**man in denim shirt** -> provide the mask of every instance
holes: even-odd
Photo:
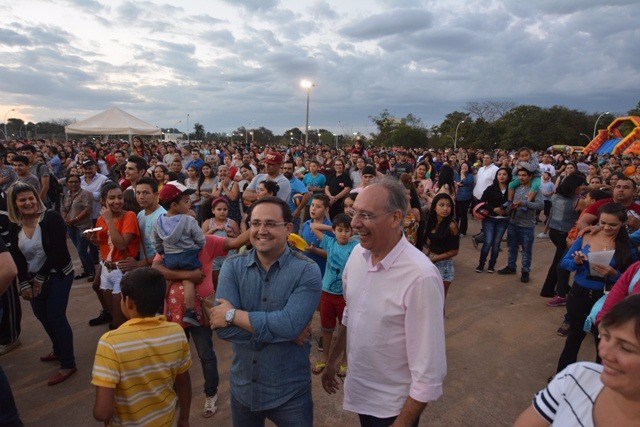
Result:
[[[221,338],[233,342],[233,357],[231,371],[231,407],[234,426],[263,426],[266,418],[281,426],[313,426],[313,416],[309,354],[309,323],[320,298],[322,278],[317,264],[304,256],[288,249],[287,238],[292,228],[292,215],[287,203],[276,197],[267,197],[254,202],[250,212],[250,240],[254,248],[247,252],[230,257],[224,263],[220,273],[217,292],[217,306],[211,310],[211,324]]]

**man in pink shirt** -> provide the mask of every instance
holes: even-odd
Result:
[[[328,393],[335,393],[339,385],[335,375],[338,358],[346,346],[349,366],[344,388],[344,408],[359,414],[361,426],[418,425],[420,415],[429,401],[436,401],[442,394],[442,385],[446,372],[445,344],[443,319],[444,289],[441,277],[436,268],[426,256],[407,241],[402,232],[403,220],[408,208],[404,186],[392,177],[377,180],[362,191],[355,202],[352,226],[360,236],[361,244],[355,247],[347,263],[343,276],[343,284],[346,303],[342,324],[322,375],[323,386]]]

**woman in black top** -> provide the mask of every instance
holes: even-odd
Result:
[[[60,361],[60,368],[49,380],[48,385],[55,385],[63,381],[76,372],[73,345],[73,334],[66,316],[66,310],[74,274],[73,266],[66,242],[66,224],[60,215],[53,210],[46,210],[37,192],[31,185],[21,182],[17,182],[8,189],[8,216],[12,223],[10,229],[11,252],[18,268],[19,287],[22,298],[30,301],[35,316],[41,323],[52,341],[53,347],[51,352],[40,357],[41,361]]]
[[[330,198],[330,218],[333,219],[338,214],[343,212],[343,203],[342,199],[348,195],[353,185],[352,181],[348,173],[345,172],[345,164],[342,158],[336,158],[333,163],[333,167],[335,174],[327,178],[327,184],[325,187],[325,194]]]
[[[479,202],[487,202],[486,206],[489,213],[487,218],[482,220],[482,228],[484,235],[484,241],[481,250],[479,263],[475,270],[479,273],[483,272],[486,260],[491,249],[491,255],[487,272],[490,273],[495,273],[495,266],[500,249],[500,243],[503,236],[507,229],[509,223],[509,219],[504,208],[505,204],[508,200],[507,188],[508,184],[511,180],[511,169],[506,167],[500,167],[497,172],[493,184],[484,191]]]

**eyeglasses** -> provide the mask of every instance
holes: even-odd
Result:
[[[380,216],[386,215],[392,212],[389,211],[385,212],[376,214],[366,213],[356,211],[354,214],[353,219],[354,220],[360,219],[364,222],[368,222]]]
[[[256,220],[252,220],[249,225],[253,228],[259,229],[260,228],[264,225],[264,227],[268,229],[272,229],[278,226],[284,225],[288,223],[284,221],[278,222],[270,220],[264,221]]]

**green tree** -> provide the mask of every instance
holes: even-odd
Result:
[[[194,125],[194,136],[196,140],[204,140],[205,138],[205,130],[204,126],[201,123],[197,122]]]
[[[630,116],[640,116],[640,101],[639,101],[634,108],[631,109],[626,113]]]

